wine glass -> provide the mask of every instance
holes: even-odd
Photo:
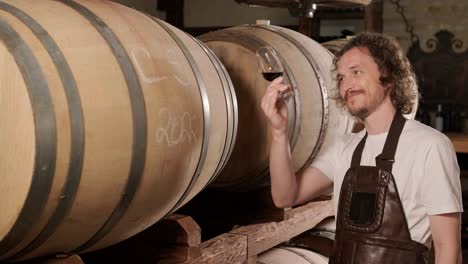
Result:
[[[256,54],[257,60],[259,67],[264,79],[270,82],[279,77],[283,75],[284,68],[275,50],[271,46],[267,45],[261,47],[256,50]],[[292,87],[287,90],[282,92],[279,97],[283,100],[288,101],[294,94]]]

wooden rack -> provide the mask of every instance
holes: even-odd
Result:
[[[204,242],[200,244],[200,256],[189,258],[179,263],[189,264],[202,263],[234,263],[245,264],[256,263],[256,256],[261,253],[306,231],[311,229],[324,219],[333,215],[333,206],[331,201],[319,201],[317,202],[312,202],[303,206],[285,211],[285,219],[278,222],[270,222],[243,226]]]
[[[175,214],[170,215],[146,231],[112,249],[101,252],[99,260],[91,261],[89,263],[99,263],[103,261],[117,263],[149,263],[172,264],[224,263],[239,264],[247,264],[256,263],[257,255],[280,244],[289,240],[314,227],[324,219],[334,214],[333,205],[330,200],[314,201],[296,208],[278,209],[272,214],[265,214],[256,218],[263,222],[237,226],[229,231],[202,242],[202,230],[195,220],[190,216]],[[76,255],[58,257],[34,263],[53,264],[86,264],[86,259]],[[127,258],[117,255],[126,251],[136,253],[131,257]],[[268,215],[272,216],[272,220],[267,222]]]

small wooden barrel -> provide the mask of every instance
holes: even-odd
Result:
[[[277,247],[269,250],[261,254],[257,258],[257,264],[282,264],[286,263],[303,264],[328,264],[328,258],[318,253],[301,248],[295,247]]]
[[[199,37],[205,44],[211,48],[224,64],[234,85],[238,101],[239,123],[237,138],[231,158],[223,171],[211,186],[240,190],[250,189],[268,184],[268,162],[271,138],[268,128],[267,120],[261,109],[260,103],[265,90],[269,83],[263,79],[257,64],[255,53],[256,49],[265,45],[269,45],[273,47],[281,58],[285,68],[284,77],[296,90],[296,96],[288,102],[290,141],[294,168],[298,170],[309,165],[322,148],[326,148],[330,144],[339,136],[351,131],[354,121],[347,113],[338,109],[334,101],[328,97],[331,91],[336,85],[331,73],[333,55],[315,41],[297,32],[277,26],[255,25],[250,25],[230,28],[224,30],[212,32]]]
[[[351,36],[344,39],[337,39],[322,43],[322,45],[334,54],[341,50],[352,37]],[[419,104],[419,95],[418,88],[419,87],[415,86],[413,88],[417,95],[416,99],[413,103],[413,110],[411,113],[404,115],[407,119],[414,119],[416,115]],[[363,127],[362,125],[357,124],[357,126],[352,130],[355,132],[359,131],[364,128]]]
[[[113,2],[101,0],[54,1],[50,0],[32,1],[8,0],[0,2],[0,57],[2,72],[0,91],[0,141],[3,153],[0,163],[1,180],[0,227],[0,260],[5,261],[24,259],[49,254],[95,250],[121,241],[143,230],[186,202],[206,186],[223,167],[230,154],[235,138],[237,117],[235,96],[229,77],[222,64],[204,44],[168,24]]]

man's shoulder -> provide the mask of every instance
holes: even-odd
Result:
[[[435,129],[420,122],[416,120],[411,119],[406,122],[404,129],[402,133],[402,137],[416,144],[424,144],[431,145],[444,142],[449,142],[448,137],[444,134]]]

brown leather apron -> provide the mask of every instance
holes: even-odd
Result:
[[[373,264],[428,263],[428,248],[422,244],[412,240],[395,181],[391,171],[399,138],[406,120],[398,111],[392,122],[382,153],[376,157],[376,167],[368,166],[360,166],[361,158],[367,135],[360,141],[353,154],[351,165],[344,178],[340,193],[334,254],[330,259],[330,263],[339,264]]]

